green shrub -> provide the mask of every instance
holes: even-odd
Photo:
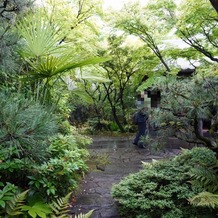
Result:
[[[110,122],[109,125],[109,129],[112,131],[119,131],[119,127],[118,127],[117,123],[113,122]]]
[[[188,199],[203,190],[198,187],[192,186],[190,182],[191,177],[188,173],[193,166],[200,165],[209,165],[216,160],[214,153],[207,149],[203,148],[196,148],[191,150],[184,150],[182,154],[171,160],[156,161],[150,164],[146,164],[144,169],[135,174],[131,174],[125,178],[118,184],[114,185],[112,189],[112,195],[119,203],[120,214],[124,217],[133,218],[171,218],[169,217],[178,218],[191,218],[209,216],[212,212],[206,208],[197,208],[192,205],[190,205]]]
[[[1,181],[0,184],[0,186],[4,188],[0,189],[0,206],[1,210],[0,211],[3,209],[7,208],[7,202],[13,199],[14,195],[18,192],[18,188],[14,185],[10,183],[7,182],[5,186],[4,185]]]
[[[34,165],[43,163],[48,157],[47,149],[49,145],[48,138],[56,133],[57,131],[56,119],[49,108],[47,108],[32,100],[25,98],[25,96],[18,94],[13,94],[1,92],[0,95],[0,163],[0,168],[1,182],[10,182],[21,188],[27,189],[28,181],[27,175],[29,175]]]
[[[41,193],[47,200],[51,199],[55,196],[63,196],[72,191],[76,189],[78,182],[83,174],[87,169],[86,160],[88,156],[88,151],[84,149],[77,146],[77,139],[73,136],[67,136],[57,135],[50,140],[51,144],[48,150],[50,154],[49,160],[45,162],[41,165],[35,165],[32,171],[32,175],[27,177],[30,179],[29,186],[30,184],[31,189]]]
[[[45,151],[48,146],[46,139],[50,136],[54,135],[57,131],[57,125],[54,116],[49,108],[46,108],[36,102],[16,93],[16,95],[10,94],[0,93],[0,150],[4,157],[4,160],[12,158],[24,158],[26,157],[30,159],[38,162],[42,162],[44,160],[46,152]]]
[[[100,120],[97,118],[90,118],[87,123],[89,127],[89,131],[91,134],[95,134],[100,131],[110,131],[111,129],[110,130],[110,125],[108,121],[104,120]]]
[[[173,159],[181,164],[185,165],[185,164],[193,167],[196,166],[210,166],[216,164],[217,160],[216,159],[216,155],[212,150],[205,148],[199,147],[197,147],[190,150],[188,149],[183,149],[182,155],[178,155]]]
[[[78,181],[87,169],[86,160],[89,152],[84,148],[91,142],[90,138],[82,136],[75,132],[72,128],[68,128],[72,135],[55,135],[57,132],[57,123],[52,111],[34,101],[27,99],[23,96],[19,95],[8,95],[4,93],[0,93],[0,174],[1,182],[5,183],[9,182],[15,185],[22,190],[31,189],[27,194],[34,195],[40,195],[45,201],[49,201],[57,196],[62,197],[77,187]]]

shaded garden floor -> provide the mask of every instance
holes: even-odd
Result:
[[[147,149],[140,149],[132,144],[133,139],[132,135],[128,137],[93,137],[93,144],[91,144],[89,149],[91,156],[90,168],[89,172],[81,184],[79,191],[76,197],[76,202],[72,203],[71,210],[72,214],[85,213],[93,209],[95,210],[91,218],[118,218],[120,217],[118,213],[117,206],[114,200],[111,195],[111,189],[112,185],[118,183],[124,177],[131,173],[138,172],[142,167],[142,161],[147,162],[151,162],[153,158],[156,160],[166,158],[177,155],[180,151],[180,149],[174,149],[168,148],[164,151],[160,152],[157,154],[153,154]]]

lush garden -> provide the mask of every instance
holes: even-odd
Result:
[[[169,135],[201,147],[183,151],[182,154],[172,159],[144,164],[144,170],[129,176],[113,187],[112,194],[119,203],[120,213],[123,217],[151,218],[216,217],[218,204],[217,164],[218,148],[217,136],[218,122],[218,89],[217,52],[218,42],[216,0],[186,0],[181,2],[170,0],[150,1],[146,4],[135,1],[128,1],[121,9],[105,8],[102,0],[43,0],[40,5],[31,0],[0,0],[0,154],[0,217],[69,217],[69,202],[71,194],[75,192],[88,169],[87,162],[89,155],[87,147],[91,142],[89,135],[103,132],[121,134],[136,131],[131,123],[131,116],[135,109],[136,94],[143,90],[161,91],[161,107],[149,109],[150,125],[157,132],[155,140],[153,138],[147,139],[154,150],[161,149]],[[182,64],[186,64],[185,68],[192,68],[193,74],[188,77],[178,76]],[[206,135],[202,131],[203,123],[209,123]]]

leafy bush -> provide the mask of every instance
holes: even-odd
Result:
[[[178,155],[173,159],[183,165],[187,165],[192,166],[192,168],[196,166],[210,166],[216,163],[217,162],[215,153],[211,150],[205,148],[199,147],[197,147],[190,150],[186,149],[183,149],[182,155]]]
[[[20,95],[8,95],[4,93],[0,93],[0,103],[1,107],[0,114],[0,172],[1,182],[5,183],[9,182],[17,186],[22,190],[31,189],[30,194],[34,195],[38,194],[45,200],[50,201],[56,196],[62,197],[77,187],[78,181],[87,169],[86,160],[88,152],[83,148],[92,141],[87,137],[82,136],[76,133],[71,128],[71,135],[54,135],[57,131],[56,119],[51,111],[36,102],[30,100]]]
[[[3,186],[3,187],[0,191],[0,206],[1,210],[3,207],[3,209],[7,207],[7,202],[13,199],[14,195],[17,193],[18,189],[16,186],[10,183],[8,183],[4,186],[4,185],[1,181],[0,186]]]
[[[45,161],[48,157],[48,152],[46,151],[49,145],[48,138],[56,133],[57,130],[56,119],[49,109],[32,100],[28,99],[21,95],[1,92],[0,95],[0,156],[0,169],[1,181],[5,183],[10,182],[22,188],[27,188],[28,181],[27,176],[30,172],[32,167]]]
[[[119,202],[120,214],[124,217],[133,218],[171,218],[169,217],[180,218],[209,217],[212,213],[208,208],[197,208],[192,205],[190,205],[188,199],[200,192],[202,189],[198,187],[192,186],[190,182],[191,178],[188,172],[195,166],[200,165],[209,166],[212,162],[216,161],[216,157],[212,151],[204,148],[195,148],[191,150],[184,150],[182,154],[170,160],[156,161],[145,165],[145,168],[136,174],[131,174],[125,178],[118,184],[114,185],[112,189],[112,196]]]
[[[90,118],[87,123],[88,125],[88,130],[86,130],[90,133],[88,134],[94,134],[104,131],[112,131],[111,128],[110,123],[106,120],[100,120],[97,118]]]
[[[119,131],[119,129],[118,125],[114,122],[110,122],[109,127],[111,131]]]
[[[4,186],[2,187],[4,188],[0,189],[0,215],[4,216],[5,217],[18,217],[18,215],[22,214],[21,210],[22,205],[24,205],[24,201],[26,197],[28,190],[25,191],[21,193],[19,193],[19,191],[18,187],[12,184],[7,182],[5,186],[3,185],[5,184],[1,183],[0,186]]]
[[[67,136],[57,135],[50,140],[51,144],[48,150],[50,156],[49,160],[45,162],[41,165],[35,165],[32,171],[32,175],[27,177],[30,179],[29,185],[31,189],[41,193],[44,197],[49,199],[55,196],[63,196],[76,188],[79,180],[83,174],[87,170],[87,166],[85,162],[88,156],[88,151],[82,148],[78,147],[76,138],[73,136]]]

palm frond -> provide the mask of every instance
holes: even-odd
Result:
[[[40,13],[36,13],[18,23],[17,27],[19,31],[19,32],[24,38],[24,47],[22,50],[22,55],[25,57],[38,57],[50,54],[56,50],[57,48],[58,42],[63,38],[64,34],[60,32],[60,28],[56,25],[50,23],[47,18]]]
[[[28,60],[28,64],[29,63],[33,70],[31,73],[34,77],[39,78],[51,78],[51,77],[59,75],[76,68],[92,64],[95,64],[104,62],[108,60],[108,58],[101,57],[97,57],[91,58],[78,62],[73,61],[73,56],[71,53],[71,56],[53,56],[51,55],[41,59],[38,61],[32,61]]]
[[[88,103],[89,104],[93,104],[93,100],[85,91],[78,89],[74,89],[73,91],[73,95],[81,99],[83,100],[81,101]]]
[[[85,71],[81,73],[76,75],[76,78],[79,79],[87,80],[97,82],[103,83],[104,81],[104,83],[108,82],[112,82],[110,81],[112,80],[108,79],[102,75],[100,74],[97,73],[99,72],[91,72]]]

